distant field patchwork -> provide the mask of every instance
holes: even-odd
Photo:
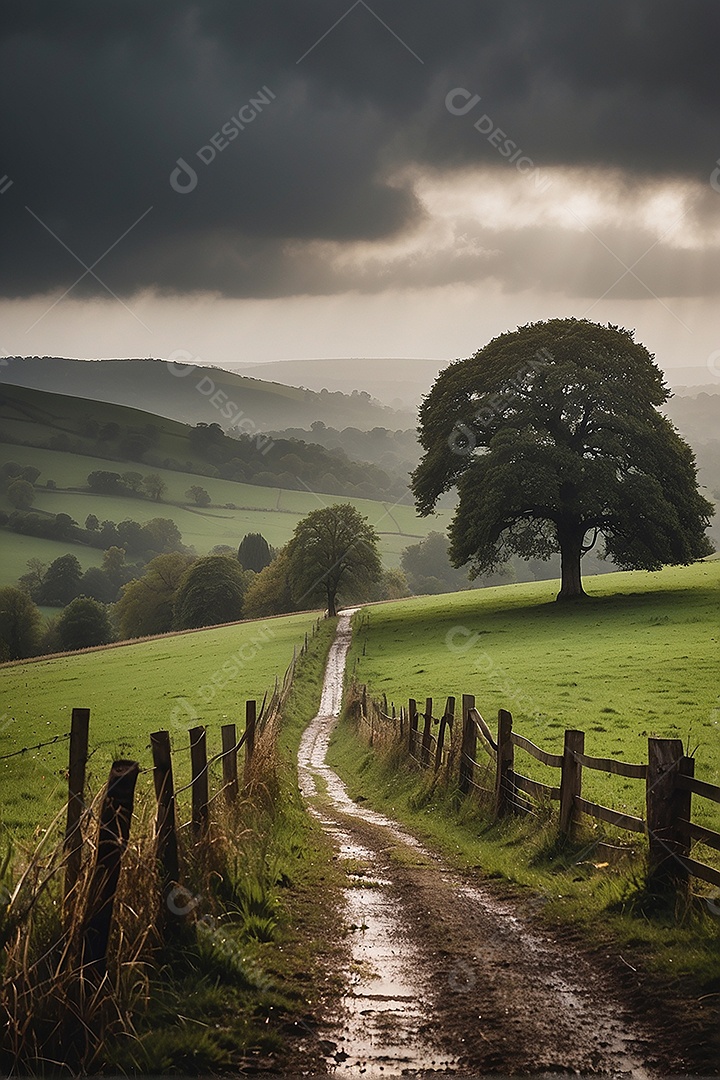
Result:
[[[447,509],[430,518],[419,518],[411,505],[396,505],[371,500],[262,487],[161,469],[157,470],[135,463],[121,463],[55,451],[4,445],[0,449],[0,461],[13,460],[22,465],[31,464],[42,470],[37,486],[34,508],[51,513],[68,513],[82,525],[90,512],[100,519],[145,521],[158,516],[172,518],[182,533],[184,541],[202,555],[218,544],[236,546],[247,532],[261,532],[272,546],[280,547],[289,540],[299,519],[318,507],[351,501],[380,533],[380,551],[386,566],[399,566],[401,550],[435,530],[444,532],[452,514]],[[162,502],[124,497],[112,497],[77,491],[49,490],[43,486],[49,478],[61,488],[82,487],[89,472],[99,469],[118,472],[130,471],[159,472],[168,487]],[[22,573],[34,550],[23,557],[28,539],[0,529],[0,542],[5,541],[3,551],[19,548],[0,568],[0,584],[13,584],[19,575],[14,572],[20,561]],[[71,549],[84,565],[97,565],[93,558],[85,558],[85,548],[61,542],[37,541],[49,545],[39,557],[47,561]],[[172,503],[186,503],[186,492],[192,484],[199,484],[209,492],[214,505],[204,510]],[[0,509],[11,510],[5,498],[0,496]],[[237,509],[226,509],[226,503],[232,503]]]

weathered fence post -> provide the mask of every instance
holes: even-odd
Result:
[[[122,855],[128,843],[136,782],[140,765],[133,761],[120,760],[113,763],[101,809],[96,857],[89,892],[83,930],[82,963],[84,974],[99,982],[107,970],[107,948],[115,898],[120,872]]]
[[[514,746],[512,740],[512,714],[508,711],[500,708],[498,716],[497,757],[495,794],[495,812],[497,817],[502,817],[516,810],[514,773]]]
[[[575,797],[581,795],[582,785],[582,764],[577,760],[575,754],[584,754],[584,743],[585,735],[584,731],[572,729],[565,731],[564,738],[563,761],[561,772],[560,797],[560,811],[559,830],[561,836],[568,839],[572,838],[574,828],[575,806]]]
[[[433,698],[426,698],[426,703],[424,717],[424,723],[421,747],[421,763],[423,767],[429,767],[430,761],[432,710]]]
[[[88,753],[90,709],[74,708],[72,712],[69,757],[68,787],[69,795],[64,846],[66,858],[64,881],[64,897],[66,919],[70,914],[70,900],[78,879],[81,864],[82,838],[81,818],[84,807],[84,795],[85,775]]]
[[[418,719],[417,704],[415,699],[410,698],[408,707],[409,727],[409,741],[408,746],[409,754],[413,756],[415,752],[416,735],[418,727]]]
[[[161,867],[163,896],[165,902],[169,890],[179,882],[179,870],[174,787],[170,740],[168,731],[151,732],[150,739],[154,765],[154,784],[157,802],[157,812],[155,826],[155,847],[156,858]],[[168,913],[164,912],[163,921]]]
[[[466,795],[470,789],[477,749],[477,732],[474,723],[469,714],[471,709],[475,707],[475,696],[462,694],[462,720],[463,724],[459,771],[459,790]]]
[[[405,713],[404,706],[400,706],[399,715],[399,732],[401,740],[404,736],[404,727]]]
[[[233,723],[221,726],[222,752],[223,750],[222,763],[223,783],[227,803],[231,805],[237,800],[238,789],[237,748],[236,727]]]
[[[434,767],[436,772],[442,766],[445,732],[448,725],[452,728],[455,706],[455,698],[451,696],[447,698],[445,710],[440,722],[438,734]]]
[[[246,786],[250,780],[253,758],[255,750],[257,714],[257,702],[253,699],[246,701],[245,751],[244,776],[244,782]]]
[[[649,847],[648,868],[648,887],[656,891],[675,891],[679,898],[686,894],[688,883],[688,872],[677,856],[689,856],[689,838],[686,823],[690,820],[692,793],[680,788],[677,781],[680,775],[694,776],[694,760],[684,756],[682,740],[672,739],[648,738],[648,765],[646,799],[646,817]]]
[[[192,828],[195,839],[199,839],[206,829],[208,822],[208,811],[209,791],[206,740],[206,731],[204,725],[190,729],[191,772],[192,778]]]

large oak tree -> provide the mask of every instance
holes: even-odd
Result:
[[[456,487],[460,500],[450,531],[452,560],[457,567],[469,562],[472,576],[493,570],[512,555],[546,558],[558,550],[561,556],[562,582],[558,600],[582,597],[581,558],[602,535],[606,551],[620,568],[656,570],[665,564],[687,564],[712,552],[705,532],[714,508],[698,491],[694,453],[659,410],[670,395],[652,355],[625,329],[572,319],[558,319],[528,325],[495,338],[469,359],[456,361],[441,373],[420,409],[420,440],[425,452],[411,482],[420,514],[431,514],[440,494]]]

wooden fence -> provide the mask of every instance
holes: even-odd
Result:
[[[208,759],[207,730],[202,724],[189,729],[189,745],[172,749],[170,733],[164,729],[150,733],[151,766],[143,768],[138,761],[114,760],[102,797],[92,866],[88,868],[90,885],[81,899],[80,882],[84,841],[83,828],[90,816],[86,805],[86,765],[89,755],[90,710],[73,708],[69,738],[68,799],[64,846],[64,915],[67,928],[75,920],[77,904],[82,902],[80,960],[84,976],[93,984],[102,979],[107,967],[107,950],[122,859],[129,840],[137,777],[152,770],[157,808],[154,829],[155,857],[161,883],[163,901],[156,925],[160,934],[185,917],[193,907],[173,902],[172,897],[185,894],[181,879],[178,831],[189,827],[194,844],[203,844],[208,836],[210,804],[221,795],[229,807],[251,793],[256,779],[254,765],[260,740],[266,732],[274,738],[274,726],[292,686],[297,659],[307,651],[310,642],[307,633],[302,648],[294,650],[293,659],[281,681],[277,679],[270,700],[266,697],[259,710],[255,700],[245,701],[245,728],[239,739],[235,723],[220,726],[221,749]],[[191,781],[177,790],[174,783],[173,756],[181,752],[190,752]],[[184,825],[177,824],[177,795],[190,790],[191,817]],[[223,780],[219,790],[210,796],[210,766],[220,762]],[[244,748],[242,780],[238,768],[238,754]]]
[[[695,778],[693,757],[685,756],[681,740],[649,738],[647,763],[632,763],[585,754],[585,733],[580,730],[565,730],[563,753],[550,753],[514,730],[511,712],[500,709],[495,735],[476,708],[474,695],[462,695],[460,724],[455,725],[455,697],[448,697],[441,717],[433,718],[433,700],[427,697],[422,715],[414,698],[396,714],[394,705],[369,699],[366,686],[356,694],[358,717],[368,726],[371,745],[381,738],[402,746],[419,767],[456,774],[460,791],[466,795],[477,789],[485,795],[496,818],[530,811],[539,804],[558,802],[558,824],[560,835],[572,839],[586,816],[626,831],[646,836],[648,844],[648,885],[659,890],[671,889],[680,894],[686,892],[690,876],[720,887],[720,871],[691,857],[693,842],[720,851],[720,833],[692,822],[692,796],[720,803],[720,787]],[[584,799],[582,795],[583,772],[588,769],[644,782],[645,819]],[[557,782],[548,785],[520,772],[515,759],[524,753],[557,773]],[[484,755],[478,762],[478,750]]]

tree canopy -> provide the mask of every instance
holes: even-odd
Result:
[[[440,494],[456,486],[460,500],[450,531],[452,562],[457,566],[469,563],[472,576],[495,569],[513,553],[528,558],[561,554],[562,582],[559,599],[582,597],[581,558],[602,535],[606,552],[620,568],[656,570],[665,564],[686,564],[712,552],[705,532],[714,508],[698,491],[694,453],[658,409],[670,397],[661,372],[644,346],[634,341],[632,331],[571,318],[531,324],[497,337],[467,360],[458,360],[441,373],[420,409],[420,440],[425,452],[411,482],[419,513],[431,514]]]
[[[114,639],[106,607],[95,599],[84,596],[78,596],[64,609],[57,621],[56,631],[63,649],[69,650],[80,649],[109,643]]]
[[[185,553],[173,552],[159,555],[150,561],[142,577],[125,585],[118,600],[113,609],[113,615],[122,639],[139,637],[168,632],[172,629],[175,597],[181,581],[195,558]]]
[[[270,564],[273,558],[273,552],[264,536],[259,533],[251,533],[245,535],[240,543],[237,554],[238,560],[244,569],[259,573]]]
[[[381,575],[381,563],[377,548],[378,536],[375,530],[351,503],[343,503],[313,511],[300,521],[288,546],[289,577],[294,598],[299,607],[320,596],[325,598],[329,615],[334,616],[337,610],[337,599],[340,592],[366,586]]]
[[[244,602],[244,609],[247,617],[256,618],[272,615],[291,612],[297,609],[290,583],[290,569],[287,545],[280,550],[272,561],[255,575],[248,588]]]
[[[0,660],[14,660],[34,655],[38,649],[42,627],[42,620],[40,612],[30,597],[24,590],[12,586],[0,587]]]
[[[82,569],[77,557],[71,554],[67,554],[57,558],[50,564],[34,597],[39,603],[50,606],[63,606],[69,603],[78,595],[82,573]]]
[[[177,629],[194,628],[237,621],[243,614],[243,602],[250,576],[244,571],[235,558],[222,555],[209,555],[197,560],[185,574],[176,594],[174,624]]]

